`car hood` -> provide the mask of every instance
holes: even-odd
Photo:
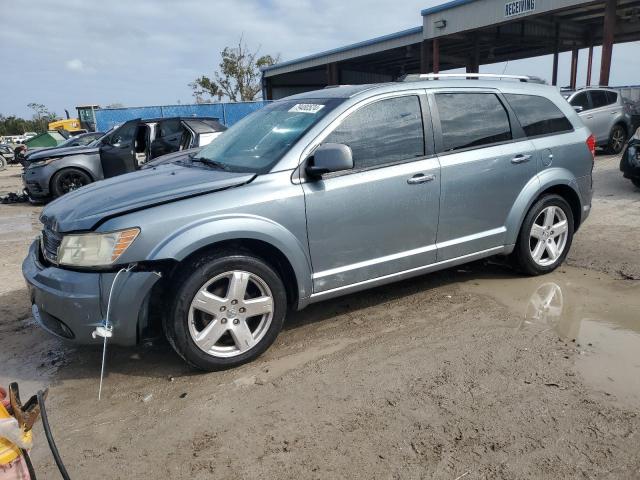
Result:
[[[221,170],[175,164],[165,164],[154,168],[137,171],[90,184],[67,194],[47,205],[41,215],[42,223],[59,232],[91,230],[102,220],[149,207],[244,184],[252,180],[255,174],[225,172]]]
[[[97,153],[100,149],[96,147],[80,146],[74,146],[72,147],[58,147],[46,148],[42,150],[34,151],[31,153],[27,153],[26,160],[30,162],[43,159],[45,158],[56,157],[78,154]]]

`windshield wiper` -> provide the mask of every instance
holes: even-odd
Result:
[[[193,156],[195,157],[190,157],[192,162],[197,162],[202,163],[206,165],[226,171],[230,171],[230,170],[229,166],[223,163],[210,159],[206,157],[197,157]]]

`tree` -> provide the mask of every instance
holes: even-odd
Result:
[[[260,80],[261,76],[260,68],[266,67],[275,64],[279,59],[279,55],[275,57],[268,55],[259,56],[259,49],[251,52],[241,36],[236,47],[226,47],[221,53],[222,60],[219,66],[219,71],[214,72],[213,80],[204,74],[189,84],[193,91],[193,95],[197,103],[207,102],[206,95],[212,99],[217,97],[218,101],[226,96],[231,102],[244,101],[252,101],[260,98],[262,89]]]
[[[34,111],[33,118],[35,124],[35,128],[36,132],[40,133],[46,131],[48,127],[48,123],[56,119],[56,114],[48,110],[48,109],[45,105],[32,102],[26,106]]]

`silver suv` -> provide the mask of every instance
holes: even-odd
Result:
[[[430,75],[411,81],[373,85],[341,86],[297,95],[272,103],[242,120],[201,151],[175,157],[173,161],[84,187],[49,204],[42,213],[43,235],[33,243],[22,269],[30,288],[34,317],[46,330],[80,343],[100,342],[91,335],[110,335],[116,344],[131,345],[162,331],[178,354],[196,368],[211,370],[238,365],[259,356],[275,340],[288,312],[316,302],[495,255],[509,256],[524,274],[537,275],[553,271],[566,258],[575,232],[588,216],[591,203],[594,138],[555,88],[520,80],[456,79]]]
[[[577,112],[584,123],[595,136],[597,145],[606,148],[610,153],[619,154],[622,150],[627,139],[633,134],[631,113],[629,107],[620,93],[615,90],[598,87],[590,87],[574,92],[565,92],[564,96]]]

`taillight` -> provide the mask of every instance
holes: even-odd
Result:
[[[587,138],[586,143],[592,155],[592,160],[595,161],[595,157],[596,153],[595,154],[596,146],[596,140],[594,134],[589,134],[591,135]]]

